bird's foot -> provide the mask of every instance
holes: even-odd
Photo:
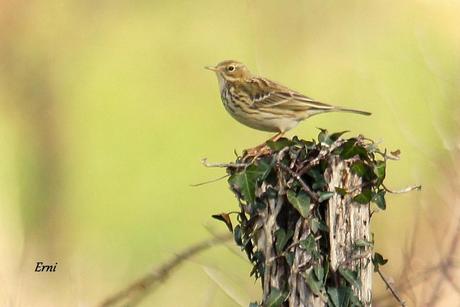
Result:
[[[244,150],[242,160],[245,162],[249,162],[251,163],[255,161],[258,157],[269,154],[271,153],[271,149],[264,143],[262,144],[257,146],[256,147]]]

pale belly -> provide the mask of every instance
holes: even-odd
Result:
[[[285,118],[274,119],[274,118],[255,119],[251,117],[246,115],[238,114],[238,112],[233,113],[229,111],[229,112],[236,120],[245,125],[255,129],[264,131],[273,132],[285,132],[290,130],[297,126],[299,122],[296,120]]]
[[[291,117],[284,117],[274,116],[273,114],[261,112],[257,114],[253,114],[244,112],[239,108],[235,108],[231,109],[223,102],[225,108],[230,115],[239,122],[254,129],[271,132],[285,132],[290,130],[299,124],[299,120]]]

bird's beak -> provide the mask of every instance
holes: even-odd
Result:
[[[205,66],[204,68],[215,72],[219,70],[216,68],[217,67],[212,66]]]

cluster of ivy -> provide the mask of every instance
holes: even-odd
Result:
[[[343,160],[352,159],[351,171],[362,178],[362,188],[360,193],[352,198],[357,203],[366,205],[372,202],[383,211],[386,207],[385,198],[386,191],[383,185],[385,175],[387,153],[381,151],[373,141],[360,136],[345,139],[341,136],[346,132],[330,133],[322,128],[316,140],[307,141],[294,136],[292,139],[282,138],[274,142],[268,141],[271,153],[258,157],[248,164],[245,157],[238,158],[235,164],[227,169],[230,176],[228,181],[232,190],[236,195],[240,203],[240,210],[237,214],[237,224],[234,228],[227,212],[213,217],[225,222],[233,232],[235,241],[246,253],[253,266],[251,274],[258,278],[264,276],[264,255],[254,247],[254,225],[259,211],[264,209],[267,199],[278,197],[278,181],[281,175],[289,184],[285,192],[288,204],[282,208],[277,219],[278,229],[275,234],[275,251],[291,267],[294,254],[288,250],[292,243],[307,251],[312,257],[311,265],[313,269],[303,274],[306,282],[313,293],[319,296],[331,306],[362,306],[352,290],[352,286],[359,287],[359,281],[357,272],[341,266],[337,272],[333,272],[329,269],[328,248],[329,244],[328,227],[325,221],[325,211],[327,200],[336,193],[343,196],[351,192],[341,188],[336,187],[334,191],[329,191],[324,176],[331,155],[337,155]],[[310,230],[310,234],[301,242],[293,242],[294,229],[299,218],[308,219]],[[273,289],[263,306],[277,307],[282,305],[290,289]],[[387,262],[379,253],[374,253],[373,262],[376,269]],[[357,249],[373,248],[373,241],[361,240],[355,243]],[[264,181],[268,189],[261,195],[256,195],[256,192]],[[256,303],[251,303],[251,307],[260,306]],[[308,192],[303,185],[308,185]],[[393,155],[399,155],[399,152],[394,152]]]

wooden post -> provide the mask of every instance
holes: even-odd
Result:
[[[337,187],[353,192],[349,195],[342,197],[335,193],[329,200],[327,211],[327,224],[329,228],[330,256],[330,266],[333,271],[337,271],[341,266],[358,272],[359,285],[353,285],[353,291],[360,301],[366,306],[371,306],[372,294],[372,276],[373,270],[371,249],[363,250],[356,247],[357,243],[365,244],[371,241],[370,234],[370,211],[369,204],[360,204],[353,201],[353,197],[361,193],[361,188],[355,189],[362,185],[362,178],[350,171],[350,161],[342,161],[337,155],[330,158],[329,167],[325,173],[325,177],[330,191]]]
[[[262,301],[252,306],[290,306],[294,307],[311,306],[371,306],[372,295],[373,243],[370,233],[370,200],[381,206],[384,194],[380,188],[385,174],[385,159],[377,160],[375,154],[377,150],[373,143],[360,137],[342,140],[339,134],[328,134],[323,130],[317,143],[294,139],[282,139],[270,145],[272,152],[249,163],[239,158],[234,165],[229,165],[228,170],[231,176],[229,182],[240,203],[241,211],[238,215],[238,223],[234,231],[235,241],[247,254],[254,267],[252,274],[261,278],[263,293]]]

